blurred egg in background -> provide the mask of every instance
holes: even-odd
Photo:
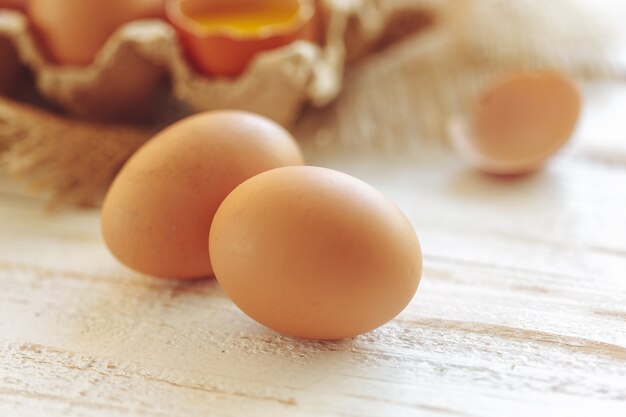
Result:
[[[30,0],[0,0],[0,8],[8,8],[24,10],[27,6]]]
[[[87,65],[91,63],[100,49],[111,35],[122,25],[137,19],[157,18],[163,15],[163,0],[30,0],[28,4],[28,13],[32,23],[51,58],[59,64],[70,65]]]

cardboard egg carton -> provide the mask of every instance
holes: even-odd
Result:
[[[293,122],[304,105],[324,106],[336,97],[340,90],[347,55],[346,42],[347,37],[354,52],[381,36],[386,20],[383,2],[372,0],[320,0],[320,6],[323,18],[323,43],[319,45],[304,41],[298,41],[281,48],[259,53],[243,74],[235,78],[214,78],[198,73],[185,55],[178,40],[175,29],[167,22],[159,20],[134,21],[121,27],[110,38],[100,51],[92,64],[85,67],[55,65],[48,60],[39,45],[25,15],[17,11],[0,10],[0,72],[5,84],[9,84],[17,66],[22,65],[30,69],[33,74],[38,91],[46,99],[73,114],[81,117],[101,119],[121,119],[149,108],[165,79],[170,79],[172,95],[194,112],[222,108],[235,108],[260,113],[286,125]]]
[[[0,168],[11,175],[26,178],[33,189],[47,192],[53,205],[60,202],[88,205],[97,205],[117,171],[130,156],[162,126],[190,112],[224,108],[247,110],[267,116],[287,126],[294,122],[305,105],[323,107],[339,95],[346,63],[424,26],[421,17],[425,12],[424,4],[440,0],[317,0],[321,10],[323,36],[321,45],[299,41],[278,49],[259,53],[245,71],[237,78],[214,78],[199,73],[188,60],[171,25],[161,20],[135,21],[121,27],[110,37],[89,67],[58,66],[47,59],[24,13],[13,10],[0,10]],[[132,116],[148,111],[153,122],[134,127],[125,126],[118,121],[137,120]],[[2,96],[17,86],[25,88],[27,101],[38,103],[33,105]],[[24,66],[32,75],[32,81],[22,76]],[[403,23],[399,32],[395,23],[398,16]],[[163,91],[172,98],[162,101]]]
[[[159,128],[190,112],[223,108],[243,109],[263,114],[287,126],[293,123],[306,105],[322,107],[337,97],[342,87],[344,66],[360,57],[406,38],[406,42],[358,66],[350,81],[351,92],[338,99],[331,110],[312,113],[298,130],[314,140],[321,131],[320,143],[327,143],[325,132],[342,132],[347,122],[346,135],[359,137],[355,147],[405,136],[392,130],[404,123],[375,124],[355,132],[352,121],[399,106],[409,108],[422,137],[445,139],[449,118],[470,108],[482,85],[495,76],[515,70],[542,68],[564,71],[581,78],[624,77],[623,65],[614,63],[608,50],[604,24],[592,18],[577,0],[528,0],[522,3],[501,0],[318,0],[322,14],[323,40],[320,45],[299,41],[278,49],[259,53],[244,73],[235,78],[214,78],[198,73],[186,58],[172,26],[163,21],[136,21],[121,27],[101,50],[92,65],[85,67],[66,67],[52,64],[41,50],[24,14],[0,9],[0,168],[22,178],[50,193],[55,201],[95,205],[124,161]],[[147,110],[155,123],[132,129],[110,122]],[[27,101],[40,102],[38,95],[44,97],[44,107],[26,105],[1,96],[16,84],[25,87]],[[370,101],[373,76],[386,80],[393,68],[407,70],[374,87],[385,100]],[[20,79],[22,66],[30,69],[37,94],[32,94],[32,81]],[[369,113],[363,113],[363,107],[350,104],[367,99]],[[427,28],[421,36],[407,36]],[[406,94],[397,97],[398,85]],[[155,95],[166,96],[166,100],[155,100]]]

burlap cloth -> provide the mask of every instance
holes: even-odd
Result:
[[[331,102],[340,92],[345,68],[365,55],[399,42],[411,46],[415,52],[402,55],[416,62],[411,67],[411,89],[419,92],[420,99],[412,110],[423,137],[445,138],[445,125],[450,115],[466,111],[482,85],[497,73],[524,68],[547,68],[564,70],[580,77],[610,77],[622,75],[605,53],[604,44],[610,36],[599,22],[592,19],[571,0],[322,0],[325,38],[322,46],[300,42],[260,55],[238,79],[212,79],[197,73],[186,61],[170,25],[159,21],[133,22],[117,31],[101,51],[93,65],[86,68],[68,68],[51,65],[40,51],[23,15],[17,12],[0,11],[0,91],[43,104],[43,108],[0,97],[0,160],[4,169],[13,175],[28,177],[35,188],[50,191],[53,203],[64,202],[86,205],[97,204],[116,172],[126,159],[162,125],[190,112],[220,108],[237,108],[258,112],[288,126],[296,122],[304,106],[321,107]],[[125,126],[118,123],[129,116],[143,117],[144,125]],[[32,74],[32,80],[24,79],[24,67]],[[23,94],[31,85],[37,94]]]

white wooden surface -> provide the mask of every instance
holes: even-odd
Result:
[[[144,277],[124,269],[106,251],[99,235],[98,211],[65,210],[52,216],[42,211],[41,201],[3,188],[0,194],[0,416],[421,416],[626,416],[626,95],[626,84],[616,83],[588,87],[586,114],[573,142],[546,170],[533,176],[504,180],[473,173],[441,146],[422,146],[399,153],[356,152],[348,145],[306,147],[309,163],[342,169],[371,183],[392,197],[409,215],[423,243],[425,272],[416,298],[397,319],[370,334],[339,342],[305,342],[281,336],[252,322],[233,306],[213,279],[184,284]],[[349,130],[349,119],[321,129]],[[405,140],[415,134],[404,126]]]

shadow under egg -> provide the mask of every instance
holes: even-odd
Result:
[[[560,187],[558,179],[550,170],[542,170],[529,173],[504,175],[486,173],[470,168],[461,168],[450,177],[448,188],[452,195],[463,199],[474,200],[480,200],[487,202],[516,201],[523,205],[547,195],[556,196],[560,193]]]

